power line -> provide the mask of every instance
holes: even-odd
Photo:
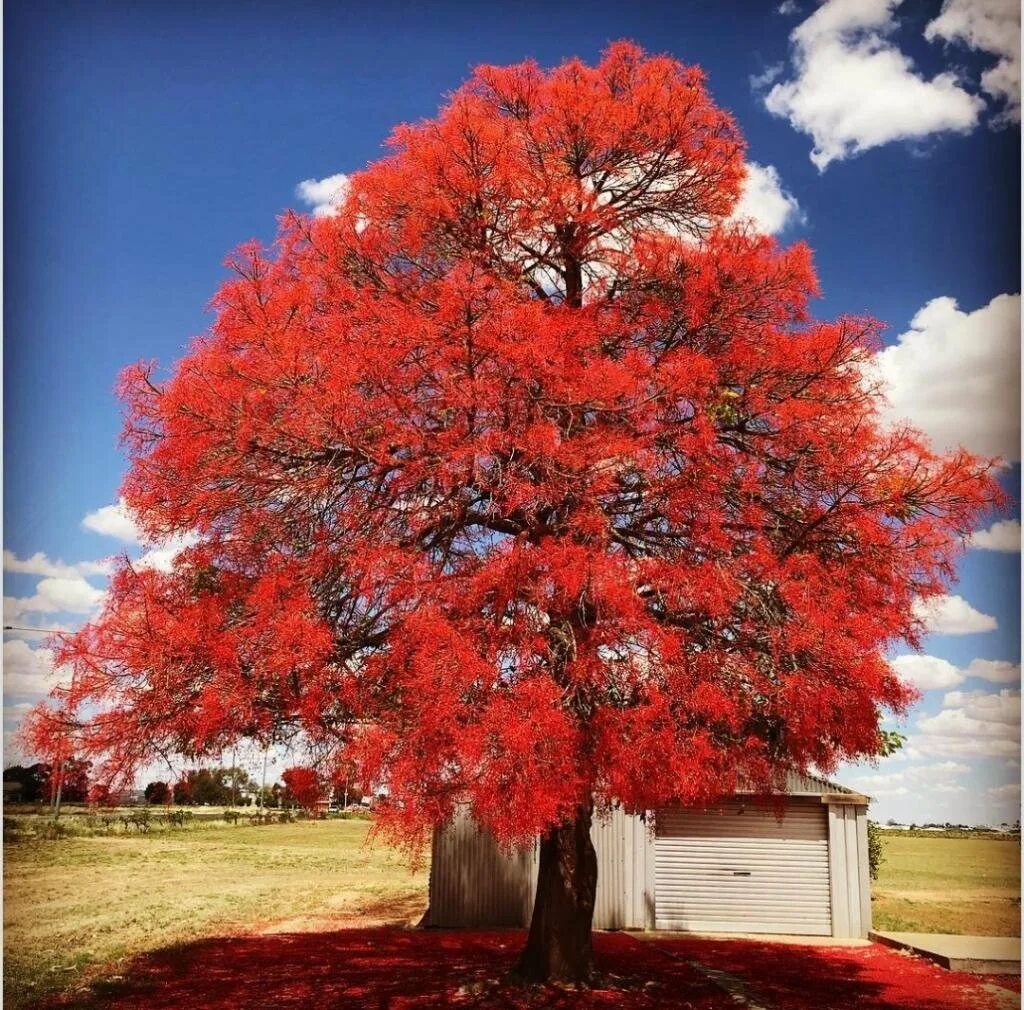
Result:
[[[64,628],[44,628],[32,626],[4,625],[2,631],[28,631],[49,634],[54,634],[67,633],[68,629]]]

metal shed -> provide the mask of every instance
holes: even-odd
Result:
[[[790,772],[780,817],[741,792],[709,809],[667,808],[635,816],[617,809],[594,822],[592,832],[599,868],[594,927],[604,929],[663,929],[702,932],[824,935],[864,938],[871,926],[867,839],[867,797],[827,780]],[[538,845],[509,853],[462,813],[433,835],[429,906],[425,924],[446,927],[525,926],[529,923],[537,875]]]

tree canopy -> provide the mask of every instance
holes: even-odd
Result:
[[[215,320],[168,376],[146,362],[124,372],[126,501],[150,537],[193,536],[168,573],[120,563],[101,614],[60,647],[74,682],[31,720],[27,734],[42,751],[68,735],[114,779],[163,754],[218,755],[245,738],[265,743],[299,735],[321,762],[354,762],[360,781],[389,784],[384,824],[414,840],[464,802],[505,843],[531,839],[586,807],[620,803],[632,810],[711,799],[741,784],[771,789],[788,767],[822,769],[884,749],[879,713],[902,711],[913,696],[884,659],[893,643],[919,640],[919,602],[944,592],[964,537],[999,496],[988,462],[961,450],[940,455],[910,425],[885,426],[871,367],[882,327],[864,315],[820,323],[808,311],[818,287],[806,245],[783,247],[732,216],[745,174],[744,144],[734,120],[711,101],[700,70],[619,42],[595,65],[479,67],[433,119],[395,129],[386,156],[354,175],[333,217],[285,216],[275,246],[242,245],[214,302]]]

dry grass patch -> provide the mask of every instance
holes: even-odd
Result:
[[[317,909],[338,919],[358,916],[365,910],[381,921],[405,921],[426,905],[426,872],[411,873],[400,854],[381,846],[365,846],[368,822],[356,820],[330,820],[263,826],[223,826],[193,830],[176,835],[106,836],[12,843],[5,846],[4,959],[6,1007],[27,1006],[46,993],[75,987],[98,969],[114,971],[125,957],[200,937],[261,931],[281,920],[315,920]]]
[[[908,837],[895,833],[884,833],[883,838],[884,861],[873,887],[873,921],[876,929],[984,935],[1020,935],[1020,845],[1016,839],[984,838]]]

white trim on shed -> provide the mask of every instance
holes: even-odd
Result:
[[[867,842],[867,797],[817,777],[792,773],[779,806],[782,817],[742,792],[706,811],[670,808],[635,816],[618,809],[595,819],[591,834],[599,862],[594,927],[604,929],[681,929],[706,932],[795,933],[863,938],[871,927]],[[506,852],[464,812],[434,833],[430,878],[430,906],[424,924],[444,927],[527,926],[536,888],[538,845]]]

